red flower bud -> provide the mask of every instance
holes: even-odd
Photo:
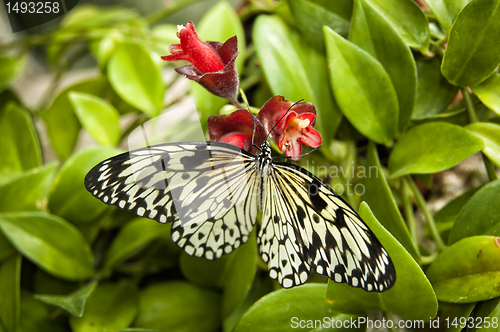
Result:
[[[238,54],[237,41],[237,37],[235,36],[229,39],[223,44],[219,42],[205,42],[200,40],[192,23],[188,22],[187,27],[179,26],[178,36],[180,39],[180,44],[174,44],[169,47],[170,55],[161,57],[166,61],[172,61],[185,60],[191,62],[192,65],[176,68],[177,72],[189,79],[196,81],[213,94],[230,100],[231,101],[236,100],[238,92],[239,77],[236,68],[235,61]]]
[[[253,144],[260,146],[266,136],[266,133],[263,127],[259,124],[255,125],[254,117],[248,110],[240,109],[228,115],[213,115],[208,118],[208,126],[209,136],[211,141],[223,142],[233,144],[254,154],[258,151],[256,148],[252,146],[252,136],[254,140]],[[254,127],[256,131],[254,136]]]

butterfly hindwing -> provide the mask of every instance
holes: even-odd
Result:
[[[395,274],[394,267],[387,253],[375,236],[355,211],[332,190],[313,175],[306,170],[296,165],[285,163],[273,163],[270,187],[279,189],[267,190],[267,206],[278,204],[284,207],[283,211],[275,210],[280,217],[281,224],[273,229],[286,228],[295,230],[296,245],[294,250],[301,253],[302,265],[296,262],[296,266],[304,266],[306,270],[311,269],[337,282],[344,282],[354,287],[360,287],[367,291],[382,291],[392,287],[395,280]],[[285,277],[283,287],[290,287],[304,283],[308,279],[303,277],[299,269],[291,282]],[[268,228],[262,231],[260,235],[264,239],[275,238],[278,242],[282,240],[276,231],[272,234],[272,229]],[[277,269],[277,275],[285,276],[283,269],[284,264],[275,264],[269,269]],[[275,255],[279,253],[274,250],[269,255]],[[282,195],[277,194],[278,190]]]
[[[256,174],[254,156],[236,147],[226,144],[210,142],[189,142],[162,144],[131,151],[106,160],[94,167],[86,176],[85,183],[87,190],[107,204],[114,205],[133,212],[138,215],[164,223],[172,222],[172,240],[190,255],[211,259],[218,259],[222,254],[231,252],[241,244],[246,242],[256,220],[260,196],[255,178]]]

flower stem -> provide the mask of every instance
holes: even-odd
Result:
[[[479,120],[474,108],[470,95],[467,88],[465,87],[466,88],[462,88],[461,91],[465,101],[467,110],[468,112],[470,122],[473,123],[479,122]]]
[[[493,164],[489,158],[483,153],[482,154],[483,161],[487,172],[488,177],[490,182],[496,180],[497,178],[494,165]]]
[[[432,215],[428,209],[425,200],[411,177],[407,175],[407,181],[416,199],[417,206],[421,209],[425,216],[431,232],[433,238],[434,238],[437,248],[437,250],[442,251],[446,248],[446,245],[442,239],[438,231],[434,220]]]
[[[410,188],[407,179],[403,177],[403,201],[406,220],[411,237],[413,243],[419,257],[421,256],[419,248],[417,232],[412,203],[410,199]]]

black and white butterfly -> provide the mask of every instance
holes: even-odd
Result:
[[[270,276],[286,288],[304,284],[308,279],[311,271],[327,276],[335,282],[344,283],[372,292],[382,292],[392,287],[396,279],[395,268],[387,252],[355,211],[336,193],[311,173],[297,165],[273,160],[269,142],[265,141],[260,147],[260,153],[255,155],[230,144],[215,142],[193,142],[160,144],[124,153],[99,163],[86,175],[85,184],[88,191],[105,203],[163,223],[172,223],[171,239],[189,255],[214,260],[231,252],[247,241],[256,223],[258,210],[262,210],[262,222],[258,236],[258,245],[262,258],[268,265]]]

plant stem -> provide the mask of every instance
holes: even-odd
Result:
[[[421,209],[425,216],[428,224],[430,228],[432,236],[436,242],[437,250],[442,251],[446,248],[446,246],[439,233],[436,226],[432,215],[428,209],[425,200],[418,189],[413,180],[410,176],[407,176],[407,181],[416,199],[417,206]]]
[[[471,123],[475,123],[480,121],[479,120],[474,108],[470,95],[467,88],[466,87],[461,89],[466,105],[467,110],[469,115],[469,119]]]
[[[490,182],[496,180],[497,178],[494,165],[493,164],[489,158],[483,153],[482,154],[483,161],[487,172],[488,177]]]
[[[403,201],[406,220],[411,237],[415,248],[420,259],[421,254],[419,248],[417,232],[414,216],[412,203],[410,199],[410,188],[407,179],[403,177]]]

